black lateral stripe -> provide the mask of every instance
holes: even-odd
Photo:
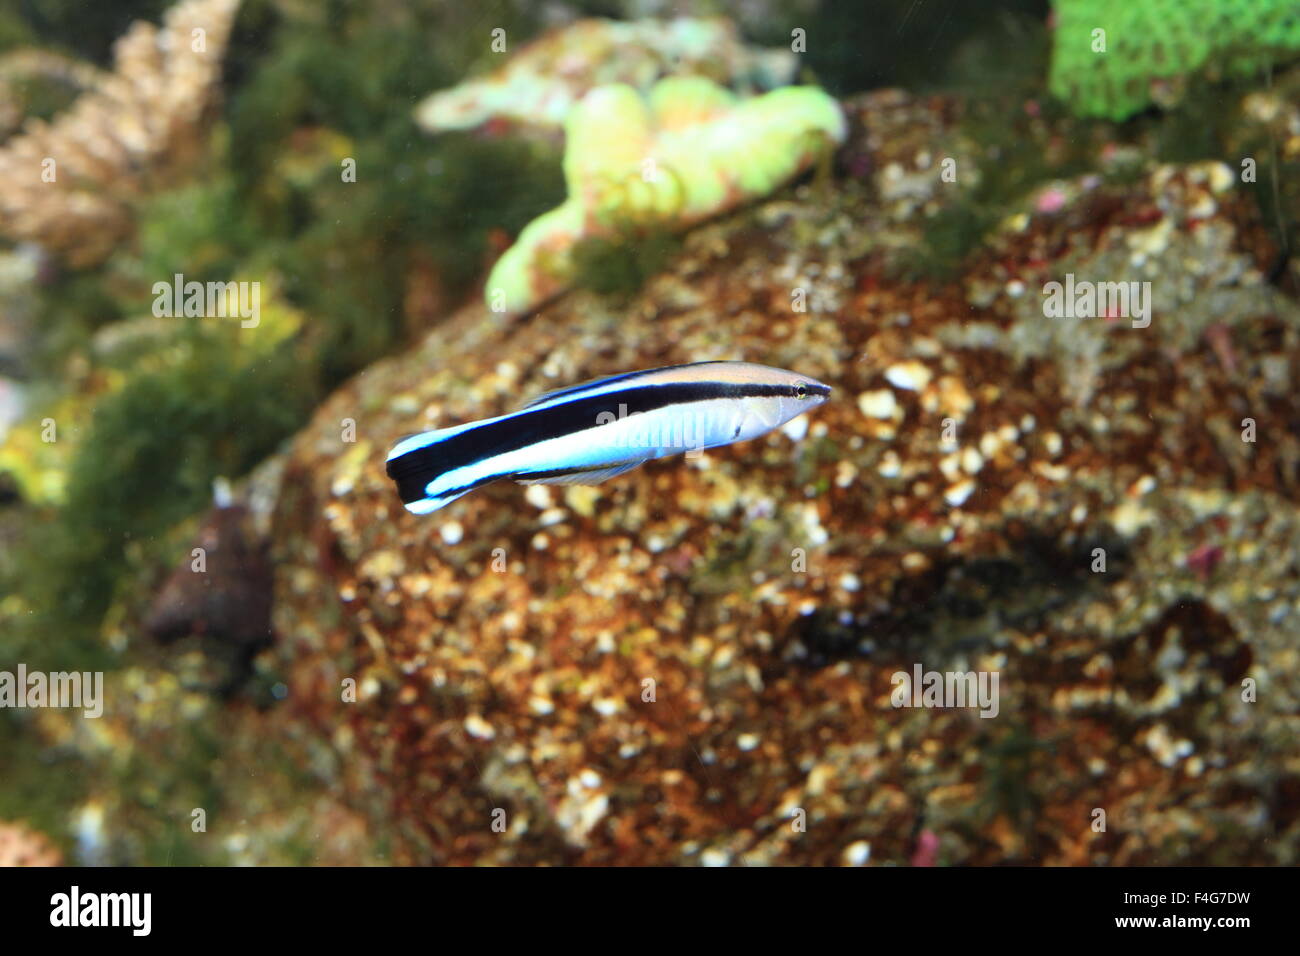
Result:
[[[610,393],[591,396],[580,396],[566,402],[524,411],[509,418],[465,430],[432,445],[411,451],[387,463],[387,474],[396,481],[403,496],[414,491],[413,483],[418,482],[419,492],[415,498],[425,497],[424,487],[440,474],[540,442],[596,427],[601,416],[619,416],[624,408],[629,415],[657,410],[671,405],[725,398],[796,396],[796,386],[762,384],[703,382],[636,386]]]

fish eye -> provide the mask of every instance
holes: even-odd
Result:
[[[795,387],[795,394],[798,399],[802,400],[807,398],[807,385],[803,382],[798,382]]]

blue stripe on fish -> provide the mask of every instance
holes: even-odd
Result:
[[[589,392],[619,383],[628,383],[632,380],[665,372],[687,368],[696,368],[725,362],[709,362],[689,363],[663,367],[655,369],[623,373],[594,379],[580,384],[559,389],[545,393],[527,402],[522,408],[529,409],[562,398]]]

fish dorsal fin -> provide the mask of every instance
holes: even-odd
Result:
[[[630,382],[638,378],[650,376],[656,373],[698,365],[718,364],[711,361],[687,363],[639,371],[622,373],[596,378],[582,383],[550,391],[533,398],[521,406],[520,410],[529,409],[564,397],[574,397],[607,385],[625,381]]]
[[[632,372],[600,377],[575,385],[568,386],[546,392],[531,399],[521,406],[521,410],[532,408],[559,398],[573,396],[599,387],[646,374],[645,372]]]
[[[644,463],[644,458],[631,462],[608,467],[546,475],[539,477],[527,477],[523,475],[514,478],[518,483],[528,485],[538,484],[561,485],[595,485],[634,469]]]

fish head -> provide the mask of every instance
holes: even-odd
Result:
[[[745,383],[770,386],[766,395],[746,397],[744,423],[737,438],[754,438],[820,406],[828,399],[831,391],[830,386],[808,376],[788,370],[751,365],[743,369]]]
[[[789,373],[792,377],[793,393],[781,397],[780,425],[825,403],[829,399],[831,387],[810,377]]]

